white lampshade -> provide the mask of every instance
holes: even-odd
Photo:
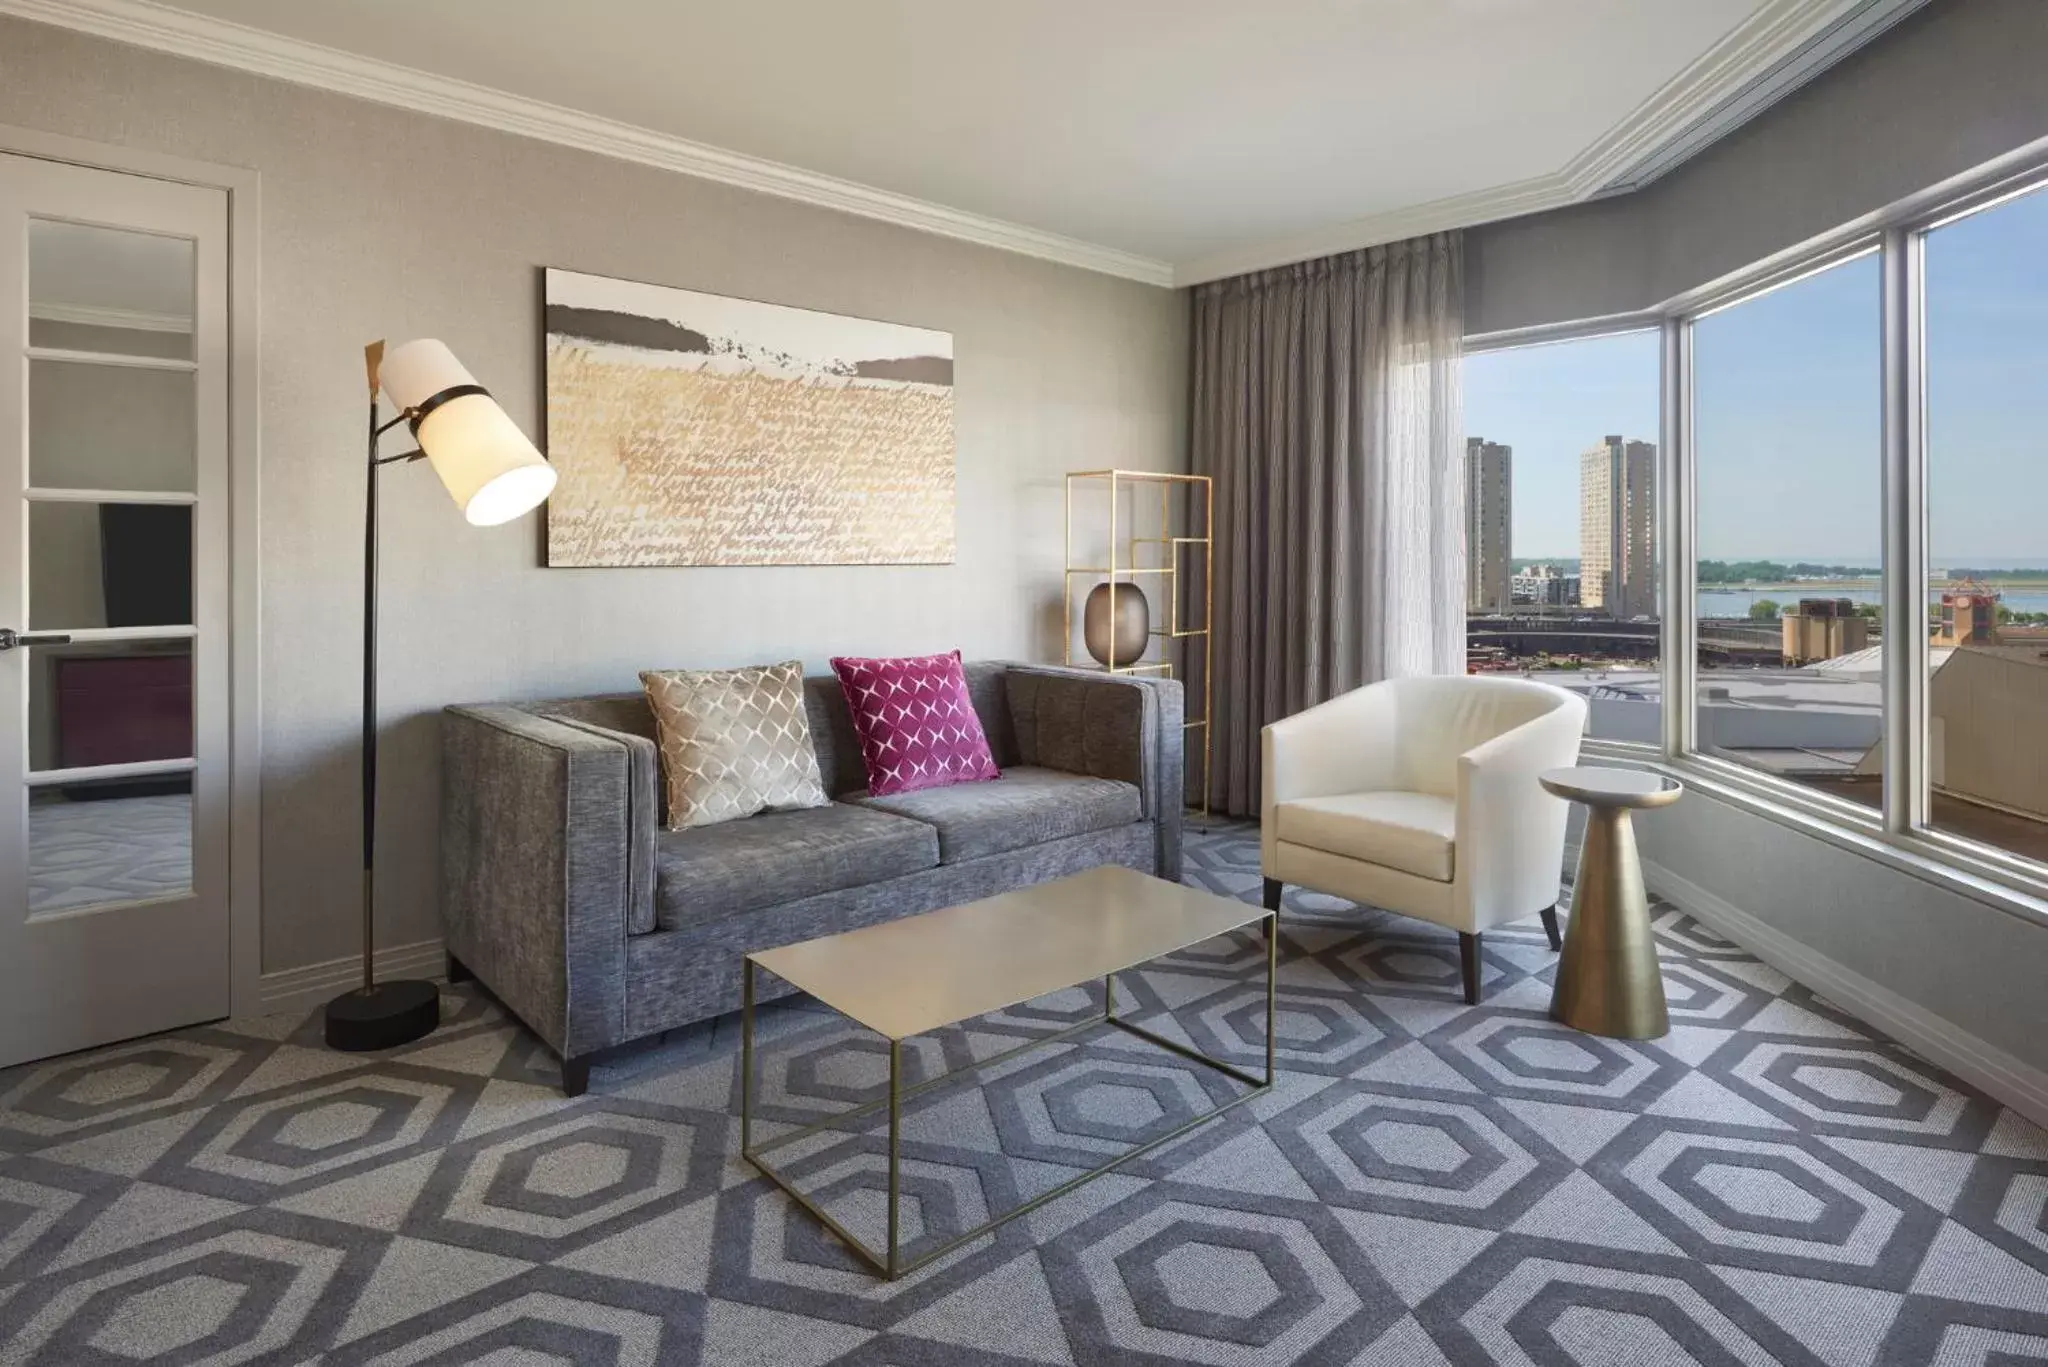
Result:
[[[418,424],[415,435],[428,460],[469,522],[482,527],[515,519],[543,503],[556,484],[556,472],[490,395],[478,392],[447,399],[434,406]],[[402,411],[418,408],[449,389],[478,383],[440,340],[422,339],[405,343],[383,355],[378,381],[391,402]]]

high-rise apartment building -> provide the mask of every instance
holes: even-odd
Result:
[[[1656,445],[1611,434],[1582,454],[1581,476],[1580,605],[1604,610],[1616,619],[1656,615],[1655,496]]]
[[[1466,562],[1469,611],[1487,613],[1507,612],[1512,604],[1510,559],[1512,447],[1468,436],[1466,455]]]

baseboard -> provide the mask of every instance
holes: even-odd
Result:
[[[352,956],[262,975],[260,1003],[265,1014],[293,1011],[310,1011],[361,981],[362,963],[360,956]],[[378,978],[440,978],[447,968],[444,945],[440,938],[378,949],[374,959]]]
[[[1863,977],[1713,893],[1649,861],[1643,861],[1644,877],[1651,890],[1766,962],[2036,1123],[2048,1128],[2048,1073],[1965,1031],[1888,988]]]

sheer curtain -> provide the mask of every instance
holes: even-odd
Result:
[[[1463,300],[1461,237],[1453,231],[1201,285],[1194,294],[1191,434],[1194,471],[1214,476],[1216,504],[1212,808],[1239,815],[1258,811],[1260,727],[1367,682],[1408,674],[1461,672],[1464,658],[1464,487],[1459,379]]]

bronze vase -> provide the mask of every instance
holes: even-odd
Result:
[[[1103,582],[1092,588],[1085,601],[1083,619],[1084,644],[1090,655],[1101,664],[1122,666],[1137,662],[1147,650],[1150,632],[1149,605],[1141,590],[1135,584]]]

